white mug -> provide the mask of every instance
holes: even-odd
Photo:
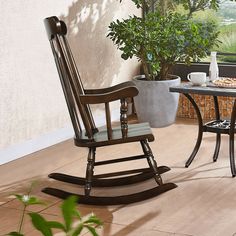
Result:
[[[193,85],[202,85],[206,83],[206,73],[204,72],[191,72],[191,73],[187,75],[187,79],[191,82],[192,82]]]

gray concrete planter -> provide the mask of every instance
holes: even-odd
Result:
[[[155,127],[157,128],[164,127],[170,125],[175,122],[176,115],[178,107],[179,93],[169,93],[169,87],[179,85],[181,80],[180,77],[172,76],[174,78],[170,80],[160,81],[149,81],[145,80],[143,75],[133,77],[134,84],[135,83],[139,90],[139,95],[135,97],[135,105],[139,121],[142,122],[149,122],[151,127]]]

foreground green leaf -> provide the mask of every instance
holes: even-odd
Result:
[[[99,236],[97,233],[95,228],[87,225],[83,226],[86,227],[90,232],[93,236]]]
[[[45,203],[37,198],[33,196],[27,195],[23,195],[15,194],[14,196],[22,203],[27,206],[30,205],[37,205],[35,204],[45,205]]]
[[[6,235],[13,236],[24,236],[24,235],[17,232],[11,232]]]
[[[73,220],[74,215],[75,217],[76,208],[78,197],[74,196],[71,196],[63,202],[61,206],[63,217],[65,222],[65,226],[66,232],[69,232],[71,229],[72,224]]]
[[[87,220],[83,222],[88,224],[89,222],[91,224],[102,225],[102,222],[97,216],[93,215],[89,217],[88,220]]]
[[[48,225],[47,223],[48,223],[42,216],[37,213],[29,213],[29,215],[31,218],[33,224],[35,228],[39,231],[45,236],[53,236],[51,229]]]
[[[78,236],[80,234],[84,227],[82,223],[80,224],[79,224],[72,234],[72,236]]]
[[[60,229],[64,231],[65,233],[66,231],[65,227],[62,223],[55,221],[47,221],[47,226],[52,229],[52,228],[56,229]]]

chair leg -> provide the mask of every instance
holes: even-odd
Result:
[[[90,148],[89,150],[87,162],[86,176],[85,183],[85,196],[89,196],[90,194],[92,184],[92,180],[94,172],[94,166],[95,160],[96,148]]]
[[[147,157],[147,160],[150,167],[153,171],[155,174],[154,178],[158,185],[162,185],[163,183],[162,179],[159,173],[158,174],[158,169],[157,164],[154,158],[154,156],[150,147],[147,141],[148,140],[143,140],[145,141],[141,141],[141,145],[144,153]]]

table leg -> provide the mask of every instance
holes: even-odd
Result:
[[[215,149],[213,157],[213,161],[216,162],[218,158],[220,148],[221,140],[221,135],[222,134],[218,133],[216,135],[216,142]],[[220,116],[219,107],[217,96],[213,96],[214,102],[215,114],[216,120],[220,120]]]
[[[197,116],[198,122],[198,134],[197,141],[194,148],[192,153],[191,154],[189,158],[185,164],[185,167],[187,167],[191,164],[197,153],[200,147],[202,139],[203,131],[203,123],[201,114],[199,109],[196,103],[192,97],[188,94],[183,94],[186,96],[193,106],[195,110]]]
[[[234,152],[234,132],[235,128],[236,112],[236,99],[235,99],[231,115],[230,127],[229,134],[229,148],[230,160],[231,172],[233,177],[235,177],[236,175],[235,163]]]

